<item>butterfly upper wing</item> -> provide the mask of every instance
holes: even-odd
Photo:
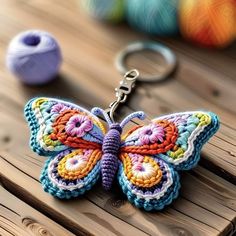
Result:
[[[40,98],[34,98],[27,103],[25,107],[25,116],[31,129],[31,137],[30,144],[33,150],[40,155],[47,156],[51,156],[69,148],[101,148],[105,131],[103,126],[99,119],[91,113],[83,108],[62,100],[42,97]]]
[[[101,149],[105,131],[99,119],[88,111],[83,108],[62,100],[49,98],[34,98],[28,102],[25,108],[25,115],[31,129],[31,139],[30,143],[33,150],[39,154],[50,157],[46,162],[42,171],[40,180],[45,191],[60,198],[67,198],[76,197],[92,187],[100,176],[100,161],[102,154]]]
[[[56,155],[55,157],[47,160],[41,174],[40,181],[45,191],[59,198],[63,198],[67,199],[81,195],[86,191],[90,190],[95,183],[98,179],[100,175],[100,164],[102,153],[100,149],[77,149],[71,150],[65,150]]]
[[[128,197],[128,199],[138,207],[142,207],[146,210],[161,210],[164,206],[169,204],[178,196],[178,192],[180,185],[179,181],[178,170],[184,170],[189,169],[195,166],[199,160],[201,147],[217,130],[219,126],[219,122],[218,118],[215,114],[208,112],[200,112],[189,112],[173,114],[165,116],[152,120],[151,124],[144,126],[136,126],[123,137],[123,141],[121,149],[119,171],[118,176],[119,182],[124,192]]]
[[[127,133],[124,137],[121,151],[123,152],[143,154],[158,155],[158,157],[173,165],[176,170],[185,170],[193,168],[198,162],[200,155],[200,151],[203,145],[219,128],[219,122],[218,117],[212,112],[194,111],[192,112],[177,113],[160,117],[152,120],[150,124],[142,127],[136,127]]]
[[[195,112],[191,112],[179,113],[162,117],[155,120],[166,119],[169,121],[174,123],[178,130],[178,137],[176,141],[175,146],[162,155],[161,156],[164,160],[172,164],[178,170],[187,170],[193,168],[198,162],[200,158],[200,152],[202,147],[216,132],[219,128],[219,119],[217,115],[211,112],[206,112],[199,111]]]

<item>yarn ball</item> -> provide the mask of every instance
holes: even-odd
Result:
[[[50,34],[46,32],[37,30],[29,30],[21,33],[15,36],[11,41],[8,47],[6,59],[6,64],[8,69],[17,77],[23,82],[27,84],[33,85],[37,85],[44,84],[50,81],[55,77],[58,72],[60,65],[62,61],[61,51],[59,46],[55,38]]]
[[[124,0],[82,0],[81,3],[84,9],[93,17],[97,19],[114,23],[117,23],[123,20],[124,18]]]
[[[178,19],[177,15],[178,7],[178,0],[126,0],[126,17],[129,24],[133,27],[140,31],[141,31],[162,36],[176,34],[178,31]]]
[[[235,38],[236,12],[234,2],[230,0],[206,0],[202,1],[196,0],[180,0],[179,13],[180,30],[182,35],[187,39],[200,45],[211,47],[224,47],[230,44]]]

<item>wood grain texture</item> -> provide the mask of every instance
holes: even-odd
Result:
[[[120,78],[113,65],[113,61],[117,52],[132,40],[147,39],[146,36],[134,32],[124,25],[114,26],[99,23],[87,17],[79,7],[78,1],[51,0],[47,1],[31,0],[2,0],[0,11],[0,74],[1,81],[0,99],[0,180],[4,188],[12,193],[8,194],[1,186],[0,191],[5,197],[3,205],[12,205],[20,216],[14,216],[19,220],[21,216],[27,215],[35,220],[32,224],[41,224],[57,233],[69,231],[77,235],[198,235],[229,235],[235,232],[236,218],[236,177],[236,99],[235,86],[236,46],[232,45],[229,49],[218,51],[199,49],[186,43],[180,39],[158,39],[174,50],[177,55],[179,64],[177,70],[166,83],[158,84],[139,84],[130,98],[127,104],[120,108],[117,117],[119,119],[134,110],[143,110],[151,117],[155,117],[161,114],[180,111],[202,109],[211,110],[219,115],[221,120],[221,127],[219,131],[203,149],[200,166],[190,172],[182,174],[182,185],[180,197],[175,203],[160,213],[147,213],[136,209],[128,203],[117,185],[108,193],[102,190],[99,184],[83,198],[67,201],[60,201],[43,192],[38,180],[44,159],[33,153],[28,147],[29,131],[23,117],[23,107],[26,101],[34,96],[54,96],[69,99],[88,108],[95,106],[106,107],[114,98],[114,88],[118,85]],[[57,80],[45,86],[39,87],[30,87],[22,85],[9,74],[5,67],[5,54],[8,42],[18,32],[30,28],[39,28],[50,32],[56,36],[62,48],[64,62]],[[129,66],[138,68],[142,73],[154,73],[161,69],[161,59],[155,55],[147,52],[130,59]],[[19,225],[12,235],[22,235],[26,234]],[[23,200],[28,204],[22,210],[16,205]],[[47,216],[58,223],[50,222],[46,223]],[[8,211],[4,210],[2,215],[7,216]],[[31,221],[25,221],[29,226]],[[60,228],[58,222],[65,228]],[[4,225],[9,224],[4,220]]]
[[[43,215],[36,210],[14,196],[7,191],[1,186],[0,187],[0,235],[6,236],[6,235],[29,236],[49,236],[66,235],[71,236],[75,234],[73,234],[56,223],[47,217]]]

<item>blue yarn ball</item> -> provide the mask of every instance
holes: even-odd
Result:
[[[131,26],[141,31],[162,36],[176,34],[178,31],[178,21],[177,16],[178,4],[179,0],[126,0],[126,14],[127,20]]]
[[[125,11],[124,6],[124,0],[81,0],[81,3],[83,7],[90,15],[99,20],[108,21],[108,22],[117,23],[123,20]]]
[[[57,74],[62,61],[62,57],[60,48],[55,38],[50,34],[46,32],[37,30],[30,30],[21,33],[14,37],[11,41],[8,47],[6,59],[6,64],[8,69],[17,77],[23,82],[27,84],[33,85],[37,85],[44,84],[52,80]]]

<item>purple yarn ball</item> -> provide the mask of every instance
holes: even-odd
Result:
[[[6,60],[6,64],[8,69],[17,77],[23,82],[27,84],[33,85],[37,85],[44,84],[52,80],[57,75],[62,61],[62,57],[60,48],[57,42],[53,36],[46,32],[37,30],[30,30],[21,33],[15,36],[11,41],[8,48]]]

